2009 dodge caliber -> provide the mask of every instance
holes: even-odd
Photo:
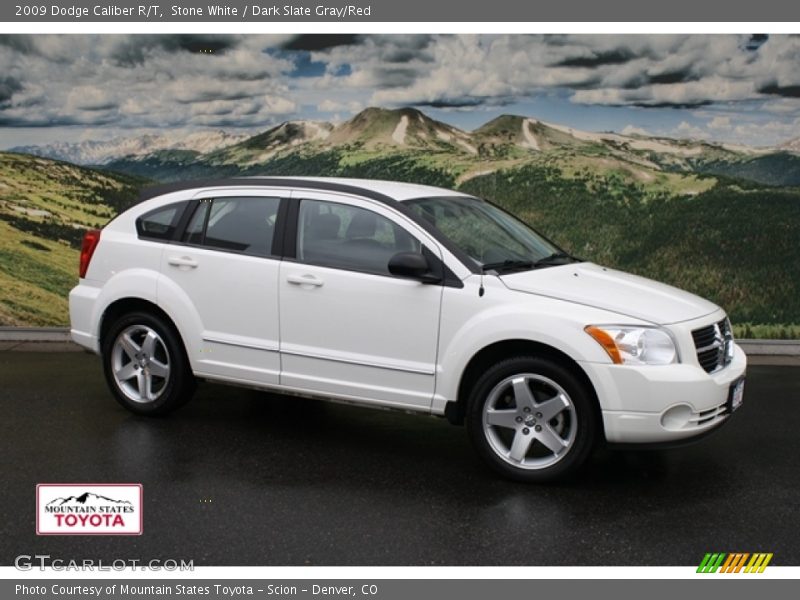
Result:
[[[499,473],[523,481],[542,481],[565,475],[584,462],[597,442],[654,444],[701,436],[725,422],[742,401],[746,357],[733,340],[730,323],[720,307],[676,288],[575,259],[492,203],[457,192],[405,183],[319,178],[243,178],[166,188],[115,218],[105,229],[86,233],[80,259],[80,283],[70,294],[72,339],[102,356],[106,379],[117,401],[135,413],[154,415],[173,410],[191,397],[196,379],[213,380],[366,405],[444,416],[454,423],[465,423],[478,454]]]

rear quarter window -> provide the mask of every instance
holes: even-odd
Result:
[[[139,217],[136,221],[137,234],[141,238],[156,240],[171,240],[174,236],[180,220],[186,207],[189,202],[184,201],[157,208]]]

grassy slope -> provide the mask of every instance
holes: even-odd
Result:
[[[79,249],[83,230],[103,225],[121,209],[131,204],[136,199],[138,187],[145,181],[121,175],[113,175],[79,167],[66,163],[11,153],[0,153],[0,325],[65,325],[68,321],[66,296],[70,288],[76,284]]]
[[[497,201],[572,252],[587,259],[663,281],[706,297],[723,306],[738,325],[737,332],[752,337],[798,337],[800,326],[800,188],[766,188],[754,185],[744,188],[731,181],[715,181],[713,186],[698,194],[687,195],[673,194],[642,184],[618,179],[612,171],[605,176],[564,179],[555,167],[528,166],[476,178],[463,185],[462,189]]]

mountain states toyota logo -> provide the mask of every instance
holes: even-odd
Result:
[[[142,531],[142,484],[36,484],[36,535],[140,535]]]

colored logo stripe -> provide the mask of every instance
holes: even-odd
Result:
[[[743,567],[745,562],[750,555],[749,553],[731,553],[721,568],[720,573],[738,573]]]
[[[724,553],[706,553],[700,565],[697,570],[698,573],[715,573],[727,555]]]
[[[756,553],[752,554],[748,553],[706,553],[696,572],[701,573],[715,573],[719,570],[720,573],[763,573],[773,556],[773,553]]]
[[[754,554],[750,562],[744,570],[745,573],[763,573],[773,556],[773,553],[757,553],[759,554]]]

